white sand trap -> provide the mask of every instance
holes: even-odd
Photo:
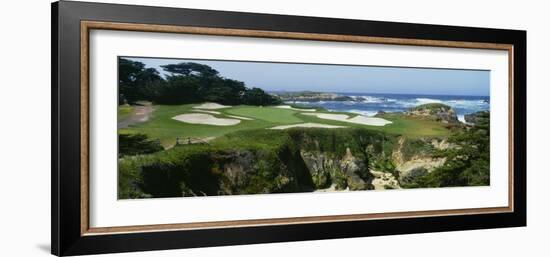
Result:
[[[233,119],[217,118],[209,114],[197,113],[189,113],[187,114],[183,114],[172,117],[172,119],[187,123],[194,124],[216,125],[217,126],[228,126],[235,125],[241,122],[241,121],[237,119]]]
[[[288,109],[300,111],[313,112],[317,110],[315,109],[307,109],[295,108],[288,105],[278,105],[280,106],[275,106],[275,108]]]
[[[315,116],[322,119],[334,120],[339,121],[352,123],[364,125],[377,126],[383,126],[387,124],[391,124],[392,122],[384,119],[382,118],[372,117],[368,117],[360,115],[358,115],[352,118],[349,117],[349,115],[343,114],[337,114],[317,113],[303,113],[301,114]]]
[[[212,111],[204,110],[196,109],[198,110],[194,110],[194,112],[200,112],[204,113],[215,114],[220,115],[221,113],[217,111]]]
[[[239,119],[244,120],[254,120],[251,118],[245,117],[233,115],[226,115],[226,116]]]
[[[197,112],[213,114],[220,115],[223,113],[217,111],[205,110],[204,110],[197,109],[192,111]],[[244,120],[254,120],[251,118],[245,117],[233,115],[225,115],[228,117]]]
[[[382,118],[374,117],[369,117],[361,115],[359,115],[347,120],[350,122],[360,124],[375,126],[384,126],[387,124],[391,124],[392,122]]]
[[[345,126],[339,126],[331,125],[316,123],[301,123],[299,124],[285,125],[273,127],[269,129],[276,129],[281,130],[285,129],[298,127],[305,128],[345,128]]]
[[[199,109],[207,109],[209,110],[220,109],[232,107],[230,106],[223,105],[216,103],[203,103],[203,104],[196,106],[195,106],[192,108]]]

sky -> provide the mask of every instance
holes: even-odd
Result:
[[[228,78],[245,82],[247,87],[258,87],[268,91],[312,91],[346,93],[381,93],[404,94],[443,95],[458,95],[489,96],[490,71],[482,70],[466,70],[390,67],[359,66],[343,65],[279,63],[261,62],[227,61],[217,61],[190,59],[138,58],[127,58],[135,61],[139,61],[145,64],[147,68],[155,68],[164,76],[169,75],[159,66],[169,64],[175,64],[181,62],[194,62],[208,65],[218,71],[222,77]]]

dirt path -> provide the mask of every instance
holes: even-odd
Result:
[[[144,105],[134,106],[131,114],[126,118],[124,120],[118,121],[118,128],[125,128],[135,124],[147,121],[150,117],[151,114],[153,110],[153,108],[151,104],[146,104]]]

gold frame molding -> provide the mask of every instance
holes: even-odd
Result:
[[[81,110],[80,115],[80,206],[80,230],[82,236],[106,234],[201,229],[231,227],[263,226],[276,225],[368,220],[381,219],[480,214],[514,212],[513,148],[513,45],[488,43],[411,39],[362,36],[289,32],[199,27],[124,23],[89,21],[80,21],[80,106]],[[209,35],[289,39],[344,42],[441,47],[504,50],[508,51],[509,72],[508,91],[509,102],[508,111],[508,135],[509,143],[508,160],[509,164],[508,207],[498,207],[419,211],[341,215],[300,217],[265,219],[220,221],[166,224],[108,227],[89,227],[89,220],[89,63],[89,34],[91,30],[114,30]]]

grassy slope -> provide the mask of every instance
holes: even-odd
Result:
[[[393,122],[392,123],[384,126],[369,126],[357,124],[322,119],[312,116],[298,114],[300,118],[307,122],[316,122],[333,125],[340,125],[350,127],[354,127],[367,128],[372,130],[381,131],[397,135],[403,135],[414,138],[423,137],[446,137],[450,135],[451,131],[444,127],[442,123],[434,121],[415,118],[399,114],[386,114],[380,117]]]
[[[239,116],[248,117],[257,120],[261,120],[270,123],[270,125],[290,124],[300,123],[304,121],[295,115],[298,111],[285,109],[270,107],[241,106],[231,108],[227,109],[220,110],[231,115],[235,115]]]
[[[220,118],[229,118],[224,115],[236,115],[251,118],[255,120],[242,120],[238,125],[232,126],[215,126],[211,125],[189,124],[171,119],[176,115],[193,112],[193,105],[181,105],[177,106],[159,105],[155,109],[149,121],[123,129],[118,130],[121,133],[142,133],[147,134],[150,138],[159,139],[163,145],[168,146],[174,144],[176,137],[185,138],[189,137],[193,138],[216,137],[229,133],[237,131],[253,129],[262,129],[284,124],[289,124],[300,123],[303,121],[295,116],[296,111],[275,108],[263,107],[238,106],[228,109],[222,109],[214,110],[223,113],[220,115],[212,115]]]
[[[387,113],[379,117],[392,121],[393,123],[389,125],[382,127],[375,127],[371,129],[383,131],[394,134],[405,135],[411,137],[422,137],[426,136],[443,137],[448,137],[452,132],[448,129],[440,122],[411,117],[400,114],[395,114]]]
[[[133,111],[133,107],[129,105],[121,105],[119,106],[118,107],[118,120],[122,120],[128,117],[132,112]]]
[[[434,136],[448,136],[451,132],[438,122],[418,119],[397,114],[386,114],[382,117],[394,123],[382,127],[378,126],[371,126],[321,119],[314,116],[301,115],[299,111],[287,109],[282,109],[270,107],[237,106],[229,108],[215,110],[222,114],[213,116],[223,118],[227,115],[234,115],[252,118],[253,120],[242,120],[238,125],[232,126],[221,126],[190,124],[173,120],[172,117],[180,114],[192,112],[192,105],[185,105],[173,106],[161,105],[156,106],[151,118],[147,122],[123,129],[118,130],[121,133],[142,133],[146,134],[151,138],[160,139],[163,145],[168,146],[174,144],[176,137],[185,138],[190,137],[195,138],[216,137],[237,131],[269,128],[274,126],[292,124],[307,122],[311,122],[350,127],[357,127],[366,128],[378,131],[382,131],[393,134],[404,135],[411,137]],[[119,110],[119,115],[128,115],[126,110]]]

